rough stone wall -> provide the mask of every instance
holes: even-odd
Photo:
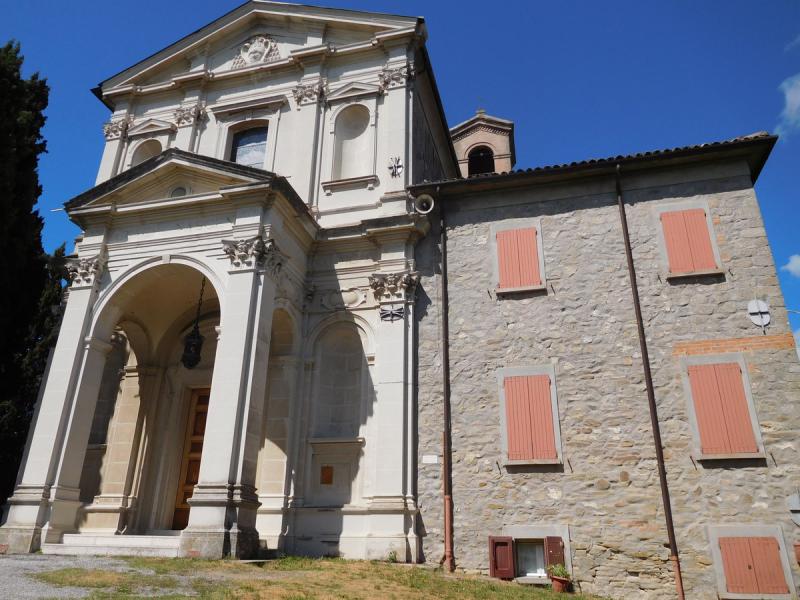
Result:
[[[675,594],[627,269],[612,179],[583,184],[543,187],[450,200],[448,221],[455,551],[459,567],[488,571],[487,537],[511,525],[569,524],[574,576],[579,590],[620,598],[672,598]],[[773,322],[767,334],[785,338],[790,329],[758,206],[743,165],[723,165],[626,178],[624,188],[665,451],[678,543],[688,598],[717,598],[706,526],[751,523],[781,525],[797,583],[800,575],[790,547],[800,536],[785,505],[800,476],[798,455],[800,368],[795,350],[780,342],[768,347],[731,342],[725,347],[743,349],[768,459],[703,464],[691,458],[692,438],[680,369],[680,354],[700,350],[686,342],[764,337],[746,316],[746,303],[757,295],[771,303]],[[502,467],[497,368],[554,363],[563,451],[563,467]],[[701,198],[709,203],[725,275],[671,283],[665,279],[654,207],[675,201]],[[493,293],[490,224],[508,219],[540,217],[548,290],[499,298]],[[441,415],[438,372],[437,303],[420,321],[419,455],[441,447]],[[441,490],[439,465],[420,465],[418,486],[422,516],[430,536],[423,541],[428,561],[441,556]]]

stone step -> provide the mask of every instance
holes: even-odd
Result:
[[[179,556],[180,537],[176,536],[120,535],[65,534],[62,543],[48,543],[42,544],[42,553],[58,555],[95,555],[128,556],[175,557]]]

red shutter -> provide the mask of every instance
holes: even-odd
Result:
[[[719,388],[722,401],[724,418],[729,440],[730,452],[735,453],[757,453],[757,447],[747,400],[740,366],[736,363],[725,363],[714,365],[717,383]]]
[[[717,267],[712,245],[705,211],[702,209],[683,210],[683,212],[689,244],[695,271],[711,270]]]
[[[566,566],[563,541],[561,537],[553,536],[549,536],[544,539],[545,561],[545,566],[547,567],[559,564]]]
[[[789,592],[780,557],[780,548],[777,540],[773,537],[754,537],[749,539],[750,550],[753,561],[755,576],[758,583],[759,592],[763,594],[785,594]]]
[[[722,401],[720,395],[715,374],[714,365],[695,365],[688,368],[694,407],[700,438],[701,450],[703,454],[727,454],[731,452],[723,414]]]
[[[499,278],[498,287],[502,289],[539,286],[541,282],[539,263],[536,228],[527,228],[525,229],[509,230],[498,232],[496,236]]]
[[[721,363],[717,364],[690,366],[688,370],[692,391],[692,396],[700,437],[702,453],[710,455],[719,454],[754,453],[758,450],[739,363]]]
[[[676,274],[710,270],[717,267],[705,212],[702,208],[689,210],[665,212],[660,214],[669,263],[669,271]]]
[[[495,537],[489,536],[490,566],[490,576],[502,579],[513,579],[515,575],[514,555],[513,538],[497,536]]]
[[[508,460],[557,459],[555,442],[554,421],[550,388],[551,384],[549,375],[538,375],[534,376],[505,377],[504,384],[508,448]]]
[[[733,593],[750,593],[754,594],[759,592],[749,544],[747,537],[726,537],[718,539],[721,552],[727,591]]]

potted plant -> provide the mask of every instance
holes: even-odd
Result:
[[[569,591],[571,577],[565,566],[562,564],[556,564],[552,565],[549,565],[546,570],[548,575],[551,580],[554,592],[565,593]]]

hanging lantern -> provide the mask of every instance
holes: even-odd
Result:
[[[189,334],[184,338],[184,350],[181,359],[181,361],[185,368],[192,369],[198,365],[201,359],[201,352],[204,339],[199,330],[199,322],[204,290],[206,279],[203,277],[200,290],[200,294],[198,302],[196,316],[193,327]]]

